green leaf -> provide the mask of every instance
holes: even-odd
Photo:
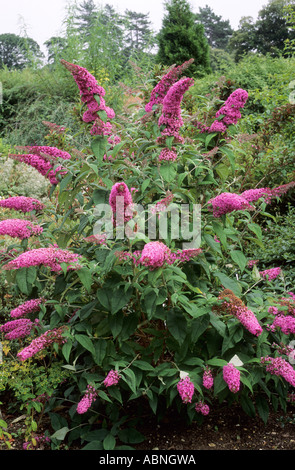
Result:
[[[137,367],[142,370],[147,370],[151,371],[154,370],[153,366],[147,362],[145,361],[140,360],[136,360],[133,364],[134,367]]]
[[[243,272],[247,264],[247,260],[245,256],[241,251],[237,250],[234,250],[230,252],[230,255],[232,259],[239,267],[241,271],[242,272]]]
[[[24,267],[26,268],[21,268],[17,270],[16,275],[16,283],[20,290],[23,294],[30,295],[32,288],[37,276],[37,272],[35,267],[27,267],[29,268]]]
[[[100,302],[104,308],[111,312],[111,314],[115,314],[128,303],[131,297],[132,293],[132,289],[130,288],[125,292],[124,287],[120,287],[116,289],[114,288],[112,289],[108,287],[101,288],[97,292],[97,297]]]
[[[167,318],[167,326],[169,331],[179,344],[183,343],[186,337],[187,333],[187,321],[185,317],[181,311],[177,311],[173,309],[169,311]]]
[[[122,371],[122,378],[128,385],[134,394],[135,392],[136,394],[136,377],[134,373],[130,368],[126,368],[126,369]]]
[[[118,436],[120,440],[121,441],[125,443],[132,444],[137,444],[142,442],[146,439],[145,438],[140,432],[135,429],[131,428],[127,428],[120,431],[119,430]]]
[[[92,276],[90,270],[87,268],[79,268],[81,269],[77,270],[77,273],[82,283],[89,293],[91,291],[92,281]]]
[[[67,340],[67,342],[63,344],[62,349],[62,353],[67,361],[69,361],[69,358],[72,347],[72,342],[69,340]]]
[[[107,140],[105,136],[97,136],[91,143],[91,148],[94,155],[99,161],[102,161],[103,157],[106,152],[106,148]]]
[[[256,234],[257,238],[260,240],[262,240],[262,232],[261,228],[258,224],[252,223],[248,224],[247,226],[252,232]]]
[[[207,365],[222,367],[226,365],[228,362],[226,360],[218,358],[213,358],[207,361],[206,362]]]
[[[124,317],[123,314],[118,313],[115,315],[109,316],[108,321],[109,326],[111,330],[113,337],[116,338],[120,333],[122,329]]]
[[[82,346],[94,355],[95,355],[95,349],[91,339],[87,336],[85,335],[77,334],[74,336],[81,346]]]
[[[177,176],[177,170],[173,163],[168,163],[170,164],[163,164],[160,166],[160,170],[159,170],[162,177],[167,183],[170,183],[174,181]]]
[[[103,449],[106,450],[112,450],[114,449],[116,445],[116,441],[115,437],[111,434],[108,434],[103,441]]]
[[[215,272],[214,275],[219,278],[219,279],[221,283],[225,289],[230,289],[235,295],[240,296],[242,291],[242,290],[238,282],[235,280],[220,272]]]
[[[103,445],[101,441],[93,441],[89,443],[81,449],[82,451],[85,450],[103,450]]]
[[[64,439],[66,435],[70,430],[68,427],[63,427],[55,432],[55,433],[50,437],[58,440],[64,440]]]
[[[144,309],[148,316],[148,320],[152,318],[155,311],[156,311],[158,294],[158,289],[148,288],[143,292],[144,297],[143,299]]]
[[[240,400],[241,402],[242,409],[244,410],[247,415],[254,418],[256,416],[256,412],[255,407],[252,401],[248,396],[242,395]]]
[[[108,118],[107,114],[105,110],[100,110],[96,113],[98,114],[100,119],[105,123],[107,122]]]
[[[269,415],[269,408],[267,400],[266,401],[265,397],[258,395],[256,401],[256,405],[259,415],[265,424],[267,423]]]

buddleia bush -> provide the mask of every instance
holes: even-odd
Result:
[[[9,235],[15,242],[2,253],[2,269],[8,284],[14,286],[15,307],[1,327],[3,339],[9,342],[10,354],[19,361],[50,368],[55,364],[70,374],[54,390],[44,409],[52,421],[51,446],[58,449],[62,442],[77,443],[85,449],[130,448],[144,438],[137,429],[146,410],[158,419],[176,409],[190,421],[202,422],[215,405],[239,403],[251,417],[259,416],[266,422],[271,408],[286,410],[295,384],[292,343],[294,332],[295,298],[282,267],[270,263],[267,270],[260,270],[248,247],[263,245],[262,232],[258,220],[271,217],[268,208],[294,189],[295,183],[273,187],[250,188],[239,193],[233,191],[236,160],[231,140],[248,97],[247,90],[235,89],[215,113],[209,113],[205,122],[194,122],[191,115],[181,109],[182,99],[194,82],[174,68],[167,72],[150,95],[150,100],[128,118],[119,116],[109,107],[105,90],[84,67],[61,61],[78,86],[81,100],[81,127],[88,130],[90,145],[76,147],[70,133],[56,124],[45,146],[25,146],[10,157],[32,167],[51,183],[49,194],[51,206],[32,206],[32,200],[1,200],[0,204],[11,210],[21,209],[27,218],[43,228],[39,235],[15,232],[13,223],[9,224]],[[63,148],[53,146],[59,132],[64,133]],[[8,223],[2,225],[4,234]]]

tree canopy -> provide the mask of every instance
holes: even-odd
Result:
[[[10,69],[22,69],[32,64],[34,61],[39,60],[44,56],[40,49],[38,43],[31,38],[18,36],[18,35],[10,33],[0,34],[0,68],[6,66]]]
[[[213,10],[207,5],[203,8],[199,7],[199,12],[196,16],[197,21],[201,23],[204,27],[204,32],[209,44],[212,48],[225,49],[227,46],[228,42],[234,31],[231,26],[229,20],[223,20],[222,17],[215,14]]]
[[[162,23],[162,27],[157,37],[159,49],[156,58],[157,62],[167,66],[173,65],[175,63],[180,64],[192,58],[194,59],[194,62],[188,71],[186,75],[200,75],[210,72],[210,66],[209,45],[204,33],[204,26],[196,21],[195,15],[191,10],[189,3],[185,0],[168,0],[165,4],[166,11]]]

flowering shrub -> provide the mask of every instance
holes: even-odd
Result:
[[[79,66],[62,61],[78,85],[81,99],[87,110],[80,115],[83,126],[88,126],[91,148],[65,150],[50,146],[30,147],[27,154],[12,155],[39,170],[52,184],[50,199],[55,202],[54,222],[45,221],[38,235],[17,246],[9,259],[3,257],[2,270],[10,283],[15,282],[15,309],[9,313],[15,320],[2,323],[1,331],[19,362],[34,364],[62,362],[69,374],[66,384],[60,384],[60,401],[68,412],[67,418],[50,411],[54,433],[50,438],[53,446],[67,437],[69,443],[79,438],[86,448],[109,449],[136,442],[138,435],[124,429],[127,402],[132,400],[132,413],[143,404],[156,414],[175,405],[189,418],[202,422],[217,401],[229,404],[236,400],[251,417],[258,413],[266,422],[269,406],[285,408],[294,383],[294,370],[282,345],[288,345],[295,330],[273,321],[275,301],[279,291],[287,296],[284,269],[279,266],[270,266],[268,272],[257,270],[257,261],[246,255],[245,246],[261,242],[262,234],[256,217],[264,215],[266,206],[293,188],[293,185],[234,192],[230,180],[236,160],[229,143],[231,127],[237,123],[248,95],[246,91],[239,89],[230,96],[216,117],[228,139],[217,135],[218,151],[226,162],[226,178],[214,160],[217,153],[208,153],[208,142],[215,138],[217,129],[195,127],[191,133],[191,117],[184,114],[181,107],[183,96],[193,84],[193,79],[179,77],[186,67],[173,69],[168,80],[152,92],[150,101],[128,121],[108,108],[106,92],[88,71]],[[51,212],[46,206],[32,215],[37,225]],[[4,207],[18,208],[33,207],[12,202]],[[103,426],[94,416],[105,415]],[[118,425],[118,435],[114,433],[114,420]],[[201,210],[199,218],[195,210],[199,205]]]

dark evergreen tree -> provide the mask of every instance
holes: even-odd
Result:
[[[153,33],[151,29],[151,23],[149,19],[149,14],[138,13],[127,9],[124,16],[125,38],[126,48],[131,51],[145,51],[153,42]]]
[[[186,76],[202,75],[210,72],[210,64],[209,45],[204,33],[204,26],[195,21],[196,17],[192,11],[187,0],[169,0],[164,3],[166,11],[162,23],[162,27],[157,37],[159,49],[156,57],[156,61],[166,66],[175,64],[179,65],[192,58],[194,59],[194,63],[186,71]]]
[[[208,41],[209,45],[213,48],[226,49],[229,40],[233,33],[233,30],[230,24],[229,20],[223,20],[221,16],[216,15],[212,9],[207,5],[203,8],[199,7],[199,12],[196,16],[197,21],[201,23],[204,27],[205,35]]]
[[[97,19],[98,12],[93,0],[84,0],[76,6],[75,22],[76,26],[85,37],[89,36],[91,34],[91,30]]]

